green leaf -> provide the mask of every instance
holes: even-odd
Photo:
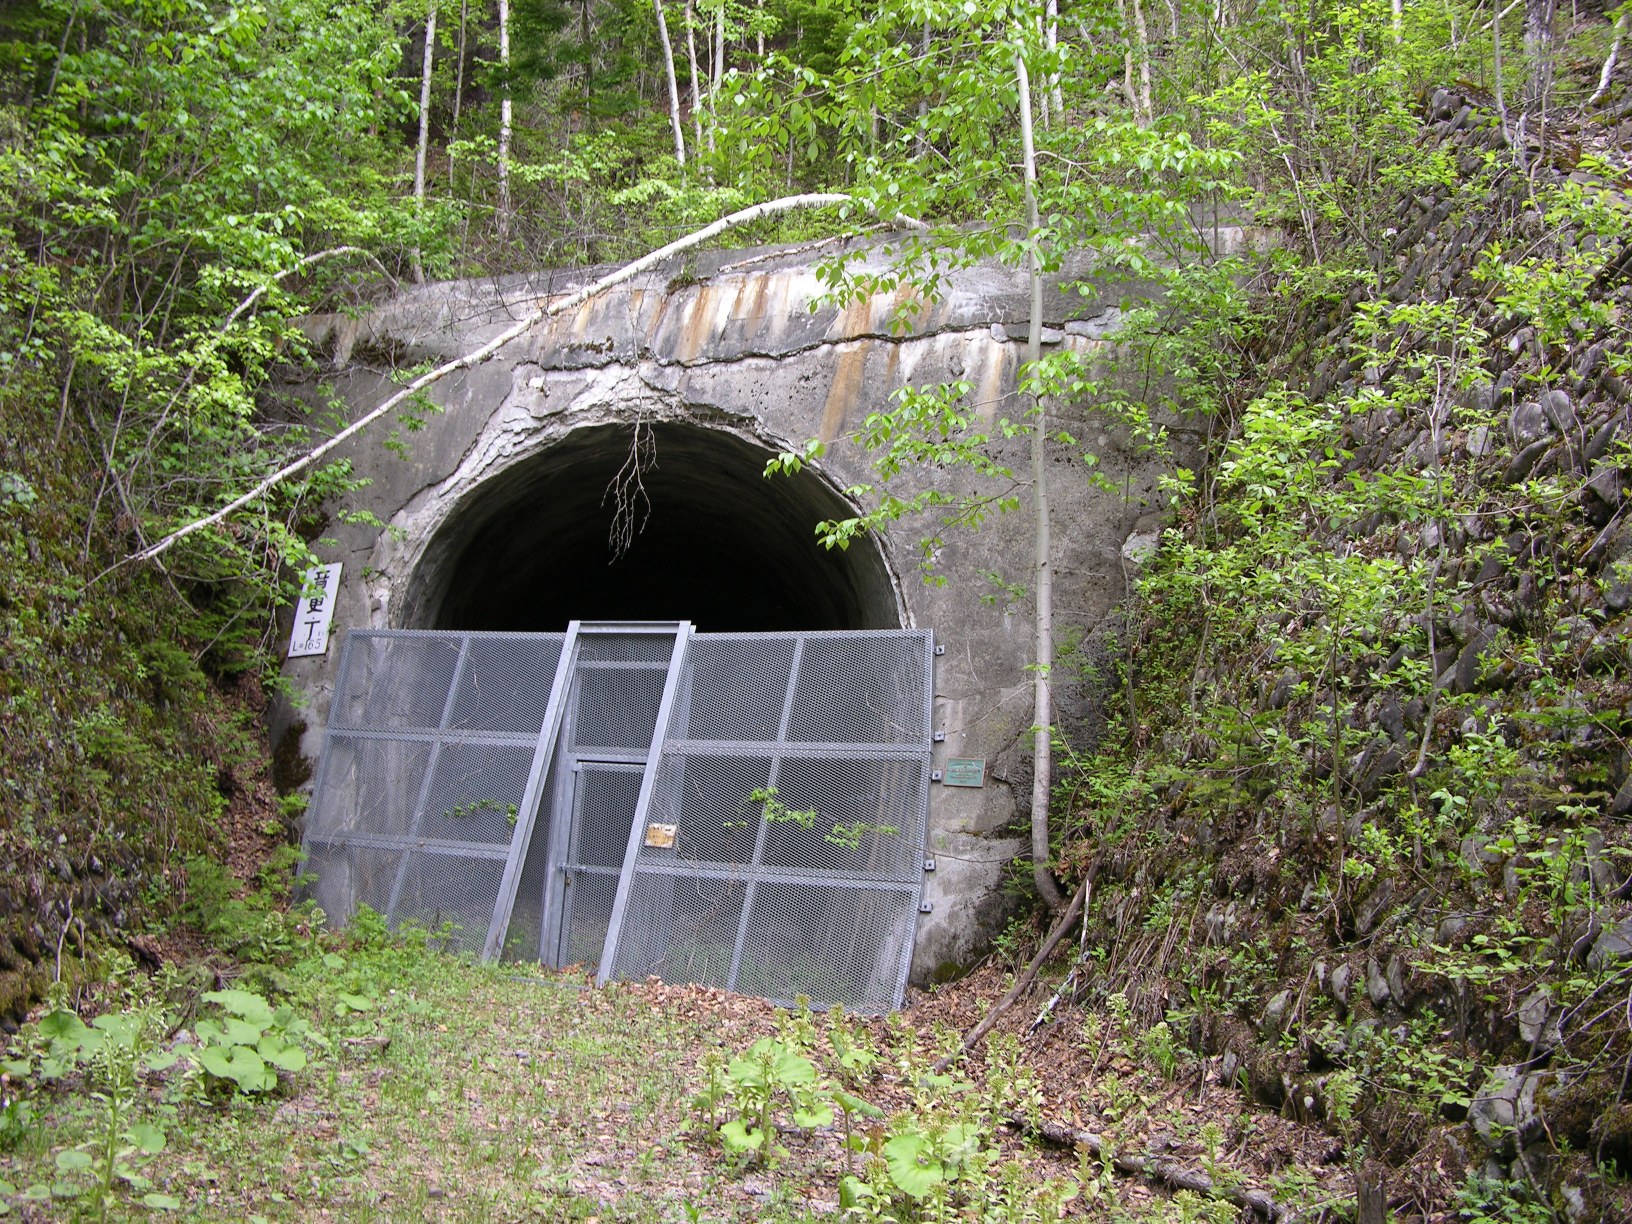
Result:
[[[273,1013],[269,1004],[262,996],[253,992],[240,990],[208,991],[201,996],[205,1001],[215,1003],[224,1009],[250,1023],[264,1028],[272,1023]]]
[[[904,1193],[915,1199],[922,1199],[928,1196],[936,1185],[944,1179],[944,1171],[939,1163],[934,1160],[931,1145],[923,1135],[914,1132],[893,1137],[884,1144],[883,1153],[887,1169],[893,1183]]]
[[[727,1150],[737,1153],[744,1153],[756,1151],[763,1145],[765,1137],[761,1128],[747,1126],[740,1120],[734,1120],[721,1125],[719,1133]]]
[[[231,1044],[250,1046],[255,1045],[261,1038],[267,1026],[229,1017],[225,1025],[225,1037]]]
[[[60,1172],[69,1173],[84,1171],[92,1167],[93,1160],[89,1153],[78,1149],[70,1149],[58,1153],[55,1159],[55,1166]]]
[[[884,1111],[870,1102],[841,1088],[836,1088],[833,1094],[835,1101],[844,1112],[861,1117],[876,1118],[884,1116]]]
[[[308,1060],[305,1050],[298,1045],[287,1041],[273,1034],[266,1034],[257,1046],[257,1051],[263,1059],[283,1070],[296,1073],[306,1067]]]
[[[166,1070],[175,1064],[179,1056],[175,1049],[162,1049],[148,1052],[142,1059],[143,1064],[148,1070],[156,1072]]]
[[[125,1136],[142,1152],[149,1155],[157,1154],[165,1149],[167,1141],[164,1133],[151,1123],[138,1123],[125,1132]]]
[[[55,1041],[61,1041],[70,1046],[77,1047],[90,1031],[74,1012],[59,1008],[41,1019],[39,1023],[39,1031],[42,1037]]]
[[[796,1107],[791,1114],[795,1125],[812,1130],[833,1125],[834,1115],[831,1106],[824,1102],[816,1102],[806,1107]]]
[[[171,1195],[157,1192],[150,1192],[141,1199],[142,1204],[150,1209],[170,1211],[179,1210],[182,1206],[181,1199]]]
[[[0,1060],[0,1070],[15,1078],[26,1078],[32,1073],[33,1067],[32,1060],[27,1058],[21,1059],[10,1059]]]
[[[342,992],[338,996],[339,1001],[345,1008],[360,1012],[371,1010],[374,1006],[374,1000],[366,996]]]
[[[199,1064],[211,1075],[235,1082],[244,1093],[251,1093],[269,1090],[276,1085],[276,1077],[255,1050],[243,1046],[207,1047],[197,1053]]]

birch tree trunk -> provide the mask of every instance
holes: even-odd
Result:
[[[498,145],[498,181],[499,185],[498,222],[498,235],[502,241],[508,236],[512,207],[510,188],[510,161],[513,127],[513,99],[508,74],[510,63],[510,23],[509,0],[498,0],[500,66],[506,75],[500,105],[500,125]]]
[[[695,144],[699,148],[703,146],[703,132],[702,121],[703,109],[699,67],[695,36],[696,24],[695,9],[692,0],[687,0],[684,12],[688,60],[690,72],[692,103],[692,114]]]
[[[459,28],[457,43],[456,77],[450,133],[453,137],[457,136],[462,107],[462,98],[467,41],[469,0],[461,0]]]
[[[433,5],[428,12],[426,20],[419,111],[419,127],[413,197],[416,213],[422,213],[425,205],[429,133],[429,112],[434,61],[434,44],[437,14],[437,8]],[[425,281],[420,251],[416,245],[411,258],[413,277],[417,284]]]
[[[1058,52],[1058,0],[1047,0],[1045,8],[1045,31],[1046,45],[1051,57]],[[1052,110],[1056,118],[1063,123],[1064,118],[1063,90],[1059,72],[1051,70],[1048,83]]]
[[[673,51],[668,31],[662,0],[653,0],[668,87],[671,124],[676,158],[683,175],[686,163],[684,142],[680,115],[679,92],[674,68]]]
[[[1034,586],[1035,629],[1034,666],[1034,769],[1031,815],[1031,844],[1034,878],[1039,895],[1051,911],[1058,911],[1066,902],[1050,870],[1049,810],[1052,786],[1052,695],[1051,672],[1054,659],[1051,552],[1051,522],[1048,495],[1046,451],[1047,431],[1043,398],[1039,395],[1035,399],[1031,439],[1031,463],[1035,553]],[[1024,165],[1024,191],[1029,235],[1034,242],[1041,228],[1036,185],[1036,166],[1030,82],[1022,50],[1016,49],[1016,67]],[[1029,254],[1030,312],[1026,361],[1034,373],[1041,356],[1042,310],[1042,276],[1040,255],[1034,244]]]
[[[1150,44],[1148,29],[1143,10],[1142,0],[1131,0],[1137,40],[1136,51],[1139,70],[1140,105],[1142,109],[1144,126],[1149,126],[1153,121]]]
[[[721,1],[715,15],[713,39],[712,72],[709,94],[709,123],[707,129],[707,147],[711,155],[716,151],[717,108],[723,79],[725,50],[724,45],[725,15],[724,0]]]
[[[1547,109],[1550,98],[1553,73],[1553,30],[1556,14],[1556,0],[1526,0],[1523,33],[1523,42],[1528,72],[1525,88],[1522,95],[1521,125],[1526,125],[1533,119],[1538,123],[1540,140],[1545,146]]]

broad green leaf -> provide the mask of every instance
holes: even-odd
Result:
[[[107,1013],[94,1018],[92,1022],[93,1027],[118,1045],[127,1048],[133,1045],[142,1028],[142,1022],[138,1017],[122,1013]]]
[[[71,1046],[77,1046],[89,1031],[87,1027],[76,1014],[65,1009],[59,1009],[50,1013],[39,1021],[39,1031],[41,1036],[54,1041],[59,1040]]]
[[[55,1159],[56,1168],[60,1171],[66,1173],[79,1172],[91,1168],[93,1160],[89,1153],[78,1149],[70,1149],[58,1153]]]
[[[939,1163],[934,1160],[931,1145],[924,1136],[914,1131],[893,1138],[884,1143],[883,1154],[891,1180],[903,1193],[920,1200],[928,1196],[936,1185],[944,1179],[944,1171]]]
[[[175,1049],[162,1049],[148,1052],[143,1058],[143,1064],[148,1070],[156,1072],[166,1070],[175,1064],[179,1056]]]
[[[797,1107],[793,1110],[792,1117],[795,1124],[806,1129],[816,1129],[831,1126],[834,1120],[833,1109],[825,1102],[816,1102],[806,1107]]]
[[[198,1052],[198,1060],[207,1072],[219,1078],[233,1080],[243,1092],[249,1093],[268,1090],[276,1084],[275,1074],[269,1070],[255,1050],[240,1046],[206,1047]]]
[[[366,996],[342,992],[338,996],[339,1002],[351,1010],[360,1012],[371,1010],[374,1005],[374,1000]]]
[[[250,1046],[255,1045],[261,1038],[265,1030],[265,1026],[234,1018],[228,1018],[225,1024],[225,1037],[231,1044]]]
[[[304,1049],[273,1034],[266,1034],[256,1048],[262,1058],[285,1071],[298,1072],[307,1065],[308,1059]]]
[[[170,1211],[179,1210],[182,1206],[181,1199],[171,1195],[157,1192],[151,1192],[143,1196],[141,1203],[150,1209]]]
[[[260,1025],[263,1029],[272,1022],[273,1014],[271,1007],[263,997],[253,992],[238,990],[206,992],[201,996],[205,1001],[215,1003],[224,1009],[250,1023]]]
[[[719,1132],[725,1147],[730,1151],[739,1153],[756,1151],[763,1145],[765,1137],[763,1131],[756,1127],[748,1127],[740,1120],[733,1120],[722,1125]]]
[[[138,1123],[125,1132],[127,1138],[142,1152],[149,1155],[156,1154],[164,1150],[167,1142],[165,1134],[155,1126],[149,1123]]]

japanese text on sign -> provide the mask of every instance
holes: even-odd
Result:
[[[331,622],[340,579],[341,563],[313,567],[307,571],[303,589],[296,603],[294,623],[288,657],[322,655],[326,653]]]

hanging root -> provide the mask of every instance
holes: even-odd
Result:
[[[651,507],[644,485],[644,474],[656,468],[656,446],[651,427],[638,417],[634,423],[628,456],[603,495],[602,506],[611,499],[614,511],[608,538],[610,562],[615,562],[627,554],[635,538],[642,532],[650,517]]]

